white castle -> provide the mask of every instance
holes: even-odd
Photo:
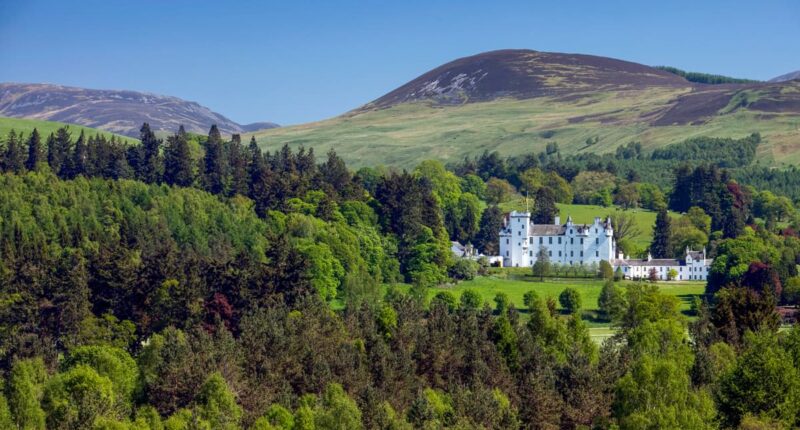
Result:
[[[653,270],[660,281],[670,279],[671,269],[675,280],[706,280],[712,260],[707,258],[705,251],[699,252],[686,249],[685,259],[653,259],[648,255],[648,259],[630,259],[617,252],[612,223],[610,217],[604,220],[595,216],[593,224],[575,224],[571,217],[567,217],[566,224],[561,224],[560,217],[556,216],[554,224],[535,224],[531,218],[531,213],[514,211],[507,215],[504,224],[499,233],[500,256],[504,267],[532,267],[536,262],[540,251],[546,252],[550,263],[562,265],[586,265],[599,264],[601,260],[609,262],[615,270],[619,269],[624,277],[632,279],[648,278]]]

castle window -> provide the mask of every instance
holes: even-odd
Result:
[[[509,243],[509,239],[506,240],[507,246]]]
[[[560,236],[558,239],[558,244],[561,244],[562,243],[561,238]]]
[[[539,244],[543,244],[543,237],[539,237]]]
[[[599,244],[599,238],[596,238],[596,244]]]
[[[549,244],[552,244],[553,242],[552,237],[549,237],[548,240]]]
[[[570,251],[570,256],[573,257],[574,255],[574,251]]]
[[[562,251],[559,251],[559,254],[558,254],[560,258],[562,255]]]
[[[521,236],[521,231],[518,231],[518,236]]]
[[[552,257],[552,251],[548,251],[549,256]]]
[[[580,242],[581,245],[584,244],[584,239],[582,238],[581,237]]]
[[[533,251],[531,249],[529,252],[529,256],[532,256],[533,255]]]
[[[580,251],[580,256],[583,257],[584,253],[583,251]]]
[[[574,238],[570,238],[570,244],[574,244]]]
[[[599,251],[596,251],[596,257],[599,257]]]

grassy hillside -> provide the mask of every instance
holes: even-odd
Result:
[[[434,158],[447,162],[461,159],[466,155],[477,155],[486,150],[496,150],[505,156],[543,150],[548,142],[557,142],[564,154],[588,151],[597,153],[612,152],[620,145],[634,140],[641,142],[647,151],[697,136],[731,137],[740,138],[757,131],[763,135],[764,143],[759,147],[758,162],[772,164],[800,164],[800,118],[794,113],[752,111],[740,106],[768,101],[763,94],[753,91],[738,97],[733,105],[720,105],[704,123],[694,124],[653,126],[651,120],[669,110],[677,98],[691,93],[691,88],[653,88],[644,90],[596,92],[577,97],[550,98],[546,97],[521,100],[504,99],[493,101],[441,107],[423,103],[405,103],[384,109],[353,113],[319,122],[256,132],[242,137],[246,141],[254,134],[261,147],[272,151],[283,145],[313,147],[320,154],[333,147],[353,167],[381,164],[410,168],[423,159]],[[782,92],[800,92],[800,83],[786,85]],[[589,138],[599,137],[598,143],[587,148],[585,142]]]
[[[27,136],[36,128],[44,138],[51,133],[64,126],[68,126],[73,137],[76,138],[83,130],[87,135],[102,134],[110,137],[113,133],[108,132],[92,128],[76,125],[50,121],[0,117],[0,139],[4,140],[8,134],[13,128],[17,133],[22,132]],[[117,137],[122,139],[127,142],[132,143],[138,142],[138,140],[129,137],[117,135]]]

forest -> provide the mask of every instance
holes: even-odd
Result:
[[[245,145],[237,134],[225,139],[214,126],[205,137],[179,131],[162,141],[144,123],[137,146],[102,136],[72,135],[66,127],[49,136],[8,134],[0,146],[0,423],[0,428],[35,429],[537,429],[784,428],[800,426],[800,329],[783,324],[778,306],[795,307],[800,300],[800,226],[792,195],[739,171],[750,168],[760,138],[691,140],[647,155],[634,142],[607,156],[562,156],[554,143],[543,153],[505,159],[493,152],[452,165],[427,160],[409,172],[378,166],[351,171],[333,150],[318,159],[312,148],[262,152],[254,140]],[[536,222],[551,222],[558,213],[557,203],[590,203],[620,209],[614,224],[618,242],[629,253],[672,257],[686,246],[705,247],[714,258],[705,295],[688,315],[680,311],[678,298],[662,294],[656,282],[621,282],[604,269],[596,274],[605,280],[599,306],[616,333],[602,344],[594,343],[580,314],[579,292],[564,297],[563,310],[531,288],[519,309],[501,293],[490,303],[471,291],[457,297],[443,289],[428,300],[428,289],[475,277],[487,270],[486,262],[454,257],[450,240],[474,244],[483,254],[494,255],[506,204],[529,195]],[[626,241],[626,208],[658,211],[655,237],[647,250]],[[671,173],[651,182],[647,172],[657,165]]]

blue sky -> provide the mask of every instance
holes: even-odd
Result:
[[[241,123],[266,120],[288,125],[332,117],[370,101],[426,71],[452,59],[493,49],[518,48],[603,55],[653,65],[669,65],[691,70],[764,80],[800,68],[800,0],[728,1],[525,1],[293,1],[289,2],[170,0],[150,1],[92,0],[80,1],[0,0],[0,81],[45,82],[94,88],[142,90],[194,100]]]

